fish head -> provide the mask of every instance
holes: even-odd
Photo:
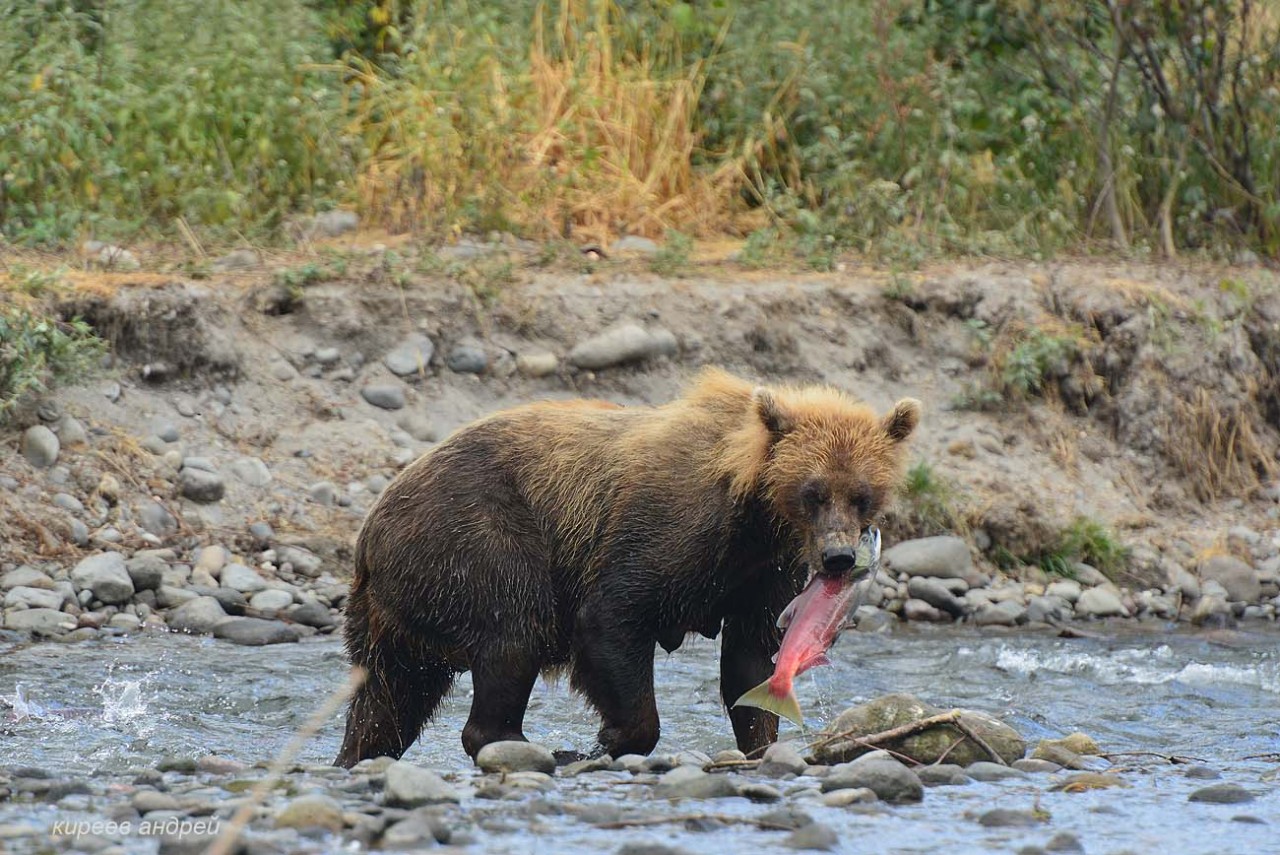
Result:
[[[864,575],[879,557],[879,534],[873,525],[900,481],[905,441],[915,429],[919,416],[919,403],[905,398],[883,417],[833,391],[758,389],[755,394],[757,411],[770,434],[770,455],[763,474],[767,500],[792,534],[800,559],[812,572],[835,576]]]

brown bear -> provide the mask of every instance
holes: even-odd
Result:
[[[718,370],[704,372],[684,396],[664,406],[624,408],[596,401],[536,403],[493,414],[461,429],[413,462],[385,489],[363,523],[356,547],[354,580],[347,604],[346,644],[351,660],[368,674],[352,699],[338,766],[382,755],[398,757],[413,743],[458,674],[470,669],[475,692],[461,741],[469,756],[497,740],[520,740],[528,699],[540,672],[563,670],[601,716],[598,752],[648,754],[660,736],[653,681],[655,643],[673,651],[691,631],[713,638],[722,631],[721,692],[726,705],[769,676],[780,639],[775,620],[811,571],[837,574],[850,570],[860,533],[880,511],[900,477],[904,441],[918,425],[919,403],[904,398],[884,418],[832,388],[757,388]],[[742,706],[728,711],[739,749],[750,752],[776,739],[777,716]]]

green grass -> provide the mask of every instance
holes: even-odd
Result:
[[[89,372],[106,349],[106,344],[96,336],[90,327],[79,319],[66,322],[26,309],[14,307],[0,307],[0,425],[8,420],[14,409],[30,395],[46,391],[57,383],[75,379]]]
[[[1097,521],[1086,517],[1078,517],[1060,531],[1053,543],[1036,555],[1028,557],[1027,562],[1037,565],[1050,574],[1074,579],[1076,563],[1084,563],[1094,567],[1110,578],[1114,577],[1127,566],[1131,550],[1119,542],[1112,530]]]
[[[939,475],[930,463],[921,459],[907,470],[901,489],[902,500],[914,518],[922,536],[956,531],[962,527],[961,521],[955,509],[956,496],[953,486],[943,477]]]
[[[649,264],[650,269],[659,276],[670,277],[681,276],[687,273],[690,263],[693,242],[688,235],[674,230],[667,230],[665,241],[651,257]]]

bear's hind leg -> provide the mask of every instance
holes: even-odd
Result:
[[[367,675],[363,684],[356,690],[349,707],[344,741],[334,765],[349,768],[362,760],[381,756],[400,757],[416,739],[455,679],[456,672],[441,660],[423,661],[396,647],[383,652],[367,665]]]
[[[484,657],[473,661],[470,669],[473,683],[473,698],[469,718],[462,732],[462,742],[465,752],[474,759],[481,748],[490,743],[500,741],[527,741],[522,731],[523,720],[531,693],[539,672],[539,662],[528,651],[509,644],[503,653],[492,647]]]
[[[576,630],[579,640],[576,644],[571,683],[599,711],[602,721],[598,736],[599,748],[614,757],[630,754],[646,755],[652,751],[659,739],[660,726],[653,686],[653,639],[640,632],[634,632],[624,620],[612,618],[598,604],[583,609],[579,617]]]

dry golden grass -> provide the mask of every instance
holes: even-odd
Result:
[[[552,26],[539,7],[528,62],[514,62],[493,50],[480,62],[451,62],[449,58],[474,49],[466,32],[454,32],[447,41],[436,31],[403,74],[393,77],[368,64],[356,69],[352,79],[357,129],[374,152],[359,179],[359,196],[365,217],[394,229],[440,227],[470,217],[472,227],[511,225],[532,236],[604,242],[623,232],[660,236],[669,228],[701,235],[723,233],[737,207],[737,194],[746,178],[740,159],[719,158],[720,167],[708,172],[694,166],[700,149],[695,113],[706,77],[704,62],[679,62],[675,36],[637,52],[623,48],[613,22],[623,12],[613,4],[564,0]]]
[[[1166,429],[1168,454],[1201,500],[1209,501],[1222,496],[1246,494],[1260,484],[1260,476],[1269,477],[1275,474],[1276,467],[1271,454],[1255,432],[1249,413],[1253,396],[1246,402],[1236,402],[1225,408],[1217,405],[1208,391],[1198,387],[1189,399],[1175,398]]]

